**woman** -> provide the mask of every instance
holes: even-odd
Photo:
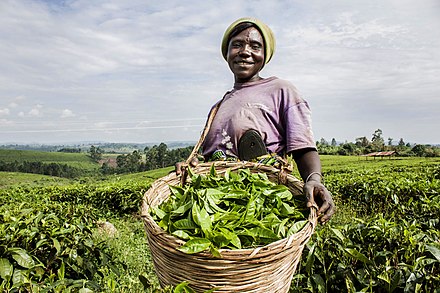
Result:
[[[291,155],[295,161],[301,176],[305,183],[304,190],[308,200],[308,207],[317,204],[319,207],[320,223],[326,223],[335,212],[335,206],[331,194],[321,182],[321,165],[311,129],[311,112],[307,103],[299,94],[296,88],[289,82],[276,77],[262,78],[259,73],[272,57],[275,47],[275,40],[271,29],[259,20],[252,18],[241,18],[230,25],[225,32],[222,42],[222,53],[234,76],[234,87],[212,108],[217,111],[211,124],[210,129],[203,143],[203,156],[208,160],[231,159],[251,160],[266,154]]]

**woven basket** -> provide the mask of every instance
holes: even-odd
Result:
[[[291,282],[304,247],[313,233],[317,223],[316,208],[311,208],[308,223],[298,232],[287,238],[253,249],[239,249],[235,250],[223,249],[218,250],[223,258],[215,258],[208,251],[194,254],[186,254],[176,249],[186,242],[167,233],[157,225],[149,213],[150,207],[156,207],[170,196],[169,185],[179,185],[182,178],[174,172],[155,181],[145,194],[142,203],[141,212],[156,273],[162,286],[175,285],[188,280],[191,288],[198,292],[203,292],[212,288],[216,288],[215,292],[288,292]],[[223,174],[227,169],[234,170],[248,168],[253,172],[259,172],[266,173],[269,179],[274,182],[279,182],[280,178],[293,194],[298,196],[303,194],[303,183],[290,174],[282,175],[280,170],[270,166],[249,162],[221,162],[202,163],[191,169],[194,174],[208,174],[213,163],[218,174]]]

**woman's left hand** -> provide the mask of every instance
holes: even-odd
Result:
[[[336,211],[336,208],[331,194],[323,184],[317,181],[311,180],[304,184],[304,192],[306,196],[307,200],[307,207],[317,206],[318,208],[317,215],[318,213],[319,221],[322,224],[324,224],[330,220],[330,219]]]

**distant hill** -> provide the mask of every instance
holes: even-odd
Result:
[[[161,144],[161,142],[149,143],[122,143],[100,142],[77,142],[79,143],[59,144],[8,144],[0,145],[0,149],[9,150],[26,150],[50,152],[57,152],[63,149],[79,149],[86,154],[92,145],[96,147],[100,147],[104,152],[111,153],[111,152],[118,153],[130,153],[136,150],[142,150],[146,147],[152,147]],[[164,142],[169,149],[182,148],[190,146],[195,145],[196,141],[173,141],[171,142]]]
[[[31,162],[52,163],[65,164],[69,166],[79,168],[83,170],[90,171],[98,169],[100,166],[99,164],[90,159],[86,153],[72,153],[52,152],[44,151],[22,150],[0,149],[0,162],[11,163],[18,162],[16,163]]]

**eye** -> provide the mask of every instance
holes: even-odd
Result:
[[[256,51],[261,49],[263,47],[259,44],[252,44],[251,48],[254,50],[256,50]]]

